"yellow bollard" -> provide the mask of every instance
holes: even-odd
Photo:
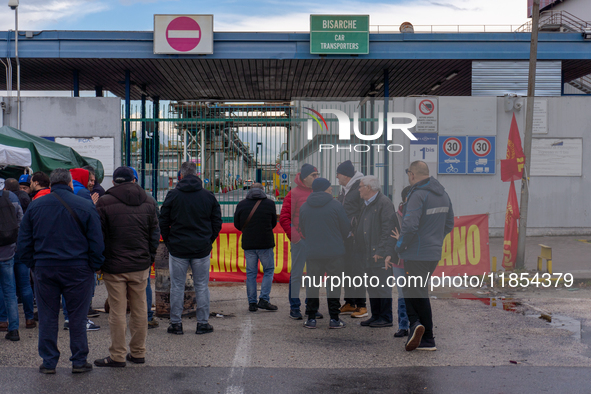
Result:
[[[491,272],[496,272],[497,270],[497,260],[496,256],[493,256],[492,259],[492,267]]]
[[[552,261],[552,248],[548,246],[541,244],[538,245],[541,247],[541,253],[539,257],[538,255],[538,271],[542,271],[543,269],[543,260],[545,259],[547,262],[547,270],[549,274],[553,274]]]

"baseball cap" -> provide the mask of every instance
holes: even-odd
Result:
[[[118,167],[113,173],[113,181],[116,183],[132,182],[134,179],[134,173],[132,169],[130,167],[122,166],[123,167]]]
[[[24,174],[20,176],[18,182],[20,183],[18,184],[30,186],[31,178],[31,176],[26,174]]]

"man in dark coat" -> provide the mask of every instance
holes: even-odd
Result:
[[[254,312],[260,309],[276,311],[278,307],[270,303],[270,294],[274,273],[274,255],[275,239],[273,231],[277,223],[277,217],[275,203],[266,196],[261,183],[254,183],[247,194],[246,198],[237,205],[234,216],[234,225],[242,234],[242,247],[244,251],[246,262],[246,281],[249,311]],[[259,301],[257,305],[257,285],[258,263],[259,259],[263,268],[263,276]]]
[[[340,203],[333,198],[330,181],[324,178],[316,178],[312,184],[312,192],[300,209],[300,218],[299,225],[301,233],[306,241],[307,269],[308,282],[307,291],[307,309],[308,319],[303,326],[307,328],[316,328],[316,315],[319,305],[319,286],[325,273],[330,276],[342,278],[345,249],[344,240],[348,237],[350,230],[350,224],[344,209]],[[329,328],[336,329],[345,327],[345,323],[339,319],[340,307],[340,281],[337,287],[327,287],[327,297],[330,319]]]
[[[432,312],[429,297],[428,286],[414,285],[415,281],[410,282],[409,277],[421,277],[423,282],[427,281],[436,268],[438,263],[441,259],[443,242],[446,235],[452,231],[454,224],[453,208],[450,199],[443,186],[434,178],[429,176],[429,169],[426,163],[421,161],[414,161],[406,171],[412,188],[409,193],[406,203],[403,208],[403,219],[400,232],[396,246],[396,251],[403,260],[407,279],[407,286],[404,290],[406,308],[410,324],[409,337],[405,347],[408,352],[417,349],[435,351],[436,347],[433,334]]]
[[[102,268],[104,281],[108,291],[109,313],[109,323],[111,335],[110,356],[95,361],[95,365],[101,367],[124,367],[126,359],[135,363],[145,363],[147,327],[147,316],[146,287],[151,265],[155,258],[160,236],[157,213],[157,203],[135,182],[133,170],[128,167],[118,167],[113,174],[113,187],[106,191],[105,195],[98,200],[96,207],[101,219],[102,230],[105,243],[105,262]],[[131,313],[129,323],[131,338],[129,343],[130,353],[127,355],[126,334],[126,311],[128,307]]]
[[[368,277],[378,277],[379,283],[375,286],[369,283],[367,290],[370,298],[371,318],[361,322],[362,326],[376,327],[393,327],[392,300],[392,289],[388,286],[387,279],[392,276],[392,268],[386,268],[386,257],[393,255],[394,239],[390,236],[394,227],[395,213],[393,205],[390,199],[381,193],[379,179],[374,176],[362,177],[359,189],[361,196],[364,200],[364,206],[355,235],[356,246],[362,255]]]
[[[342,188],[337,200],[342,203],[353,230],[357,226],[364,204],[359,191],[360,180],[364,175],[360,172],[356,171],[351,161],[347,160],[337,167],[337,179]],[[341,308],[341,314],[351,314],[351,318],[362,318],[368,316],[366,304],[365,290],[363,287],[345,286],[344,291],[344,298],[345,304]],[[349,236],[345,242],[346,253],[345,256],[345,274],[352,277],[360,275],[363,275],[362,256],[356,253],[353,236]]]
[[[196,167],[195,163],[186,162],[181,164],[181,178],[175,189],[169,191],[161,208],[160,223],[161,234],[169,252],[169,259],[171,286],[170,295],[170,326],[166,332],[179,335],[183,334],[181,314],[183,310],[184,293],[187,270],[190,264],[192,269],[196,300],[196,311],[197,325],[196,334],[204,334],[213,332],[213,327],[208,323],[210,298],[208,285],[209,281],[210,257],[212,246],[222,228],[222,222],[220,206],[213,193],[203,188],[201,179],[196,176]]]
[[[65,169],[55,169],[50,176],[51,194],[33,201],[29,206],[21,224],[17,245],[20,260],[30,268],[34,267],[35,287],[39,319],[39,354],[44,359],[39,372],[54,374],[60,355],[57,345],[58,321],[60,306],[60,296],[63,295],[68,306],[72,370],[73,374],[92,370],[92,364],[87,363],[88,348],[87,335],[87,314],[90,304],[94,279],[94,272],[100,270],[104,260],[104,245],[99,216],[92,202],[73,194],[73,184],[70,172]]]

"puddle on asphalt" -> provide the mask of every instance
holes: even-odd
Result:
[[[453,298],[478,301],[484,303],[485,305],[511,312],[520,313],[527,317],[536,318],[546,320],[551,327],[565,329],[570,332],[573,338],[588,346],[587,350],[582,355],[591,358],[591,328],[584,329],[580,320],[575,319],[567,316],[554,314],[555,315],[547,315],[539,312],[528,310],[525,308],[519,308],[523,304],[509,297],[479,297],[471,293],[450,293]]]

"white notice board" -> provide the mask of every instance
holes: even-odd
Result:
[[[532,150],[530,172],[531,176],[582,176],[582,138],[566,138],[562,139],[550,138],[532,138]]]
[[[85,138],[60,138],[56,137],[55,142],[72,148],[82,156],[88,157],[100,160],[104,168],[105,176],[109,177],[112,176],[114,169],[114,158],[115,154],[114,143],[114,138],[101,138],[97,137]]]
[[[534,109],[533,128],[532,132],[535,134],[548,134],[548,99],[534,99]],[[524,113],[525,116],[525,110]]]
[[[497,97],[439,97],[439,110],[438,114],[439,122],[439,133],[440,135],[497,136]]]

